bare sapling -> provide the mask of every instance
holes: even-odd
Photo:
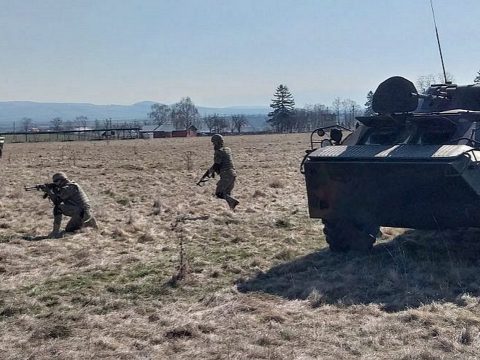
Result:
[[[184,154],[184,158],[186,163],[186,168],[189,172],[190,171],[193,169],[193,161],[192,156],[193,158],[193,153],[192,151],[188,151]]]
[[[178,263],[176,269],[169,282],[170,285],[175,286],[179,283],[177,282],[184,280],[187,276],[189,272],[189,264],[186,244],[185,237],[183,233],[183,227],[179,224],[183,224],[186,220],[184,216],[179,216],[172,225],[172,229],[177,235],[179,242],[179,249]]]

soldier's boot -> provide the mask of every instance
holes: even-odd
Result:
[[[96,220],[92,215],[91,217],[84,221],[84,226],[87,227],[91,227],[95,229],[98,229],[98,226]]]
[[[82,217],[78,213],[71,217],[71,218],[65,227],[65,233],[72,233],[80,229],[84,224]]]
[[[95,218],[91,213],[89,209],[85,209],[83,213],[83,222],[82,226],[85,227],[91,227],[95,229],[98,229],[97,223]]]
[[[48,236],[48,238],[60,238],[63,236],[63,232],[61,231],[60,230],[61,223],[57,222],[54,222],[53,227],[53,229]]]
[[[231,210],[234,210],[235,208],[239,203],[239,201],[229,195],[225,195],[225,199],[227,202]]]

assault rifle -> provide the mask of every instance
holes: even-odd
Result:
[[[215,172],[210,169],[208,169],[203,175],[200,180],[195,184],[198,186],[203,186],[205,182],[207,182],[210,178],[214,178],[215,176]]]
[[[34,190],[39,191],[43,191],[44,192],[43,197],[44,199],[48,197],[49,199],[55,205],[59,205],[57,204],[61,201],[60,200],[57,195],[58,191],[58,185],[54,183],[47,183],[43,184],[36,184],[32,186],[24,186],[24,190],[27,191],[32,191]]]

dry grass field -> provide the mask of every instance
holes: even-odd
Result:
[[[326,246],[319,221],[308,218],[304,180],[297,168],[308,145],[308,135],[226,137],[227,145],[232,148],[239,176],[235,194],[241,202],[235,212],[229,211],[225,202],[214,198],[214,180],[200,188],[194,184],[213,160],[209,138],[25,144],[7,144],[0,165],[0,359],[8,359],[460,359],[477,359],[480,355],[480,230],[425,232],[386,228],[370,254],[332,254]],[[62,170],[83,186],[91,199],[100,230],[87,229],[61,239],[41,239],[52,230],[52,206],[36,192],[24,192],[23,186],[50,181],[51,174]]]

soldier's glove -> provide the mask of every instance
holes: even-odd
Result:
[[[213,168],[211,168],[213,173],[221,174],[220,173],[221,165],[216,163],[211,167]]]

